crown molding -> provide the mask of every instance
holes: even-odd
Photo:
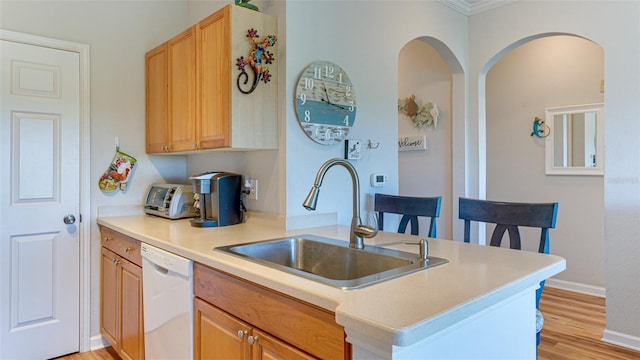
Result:
[[[519,0],[437,0],[442,4],[451,8],[467,16],[473,15],[496,8],[507,5],[514,2]]]

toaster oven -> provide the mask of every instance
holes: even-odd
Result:
[[[193,189],[192,185],[158,183],[150,186],[146,197],[144,209],[145,213],[170,219],[176,219],[194,217],[199,216],[199,211],[194,206]]]

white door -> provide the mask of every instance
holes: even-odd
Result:
[[[79,53],[0,40],[0,317],[0,359],[44,359],[78,351],[80,319],[79,297],[79,122],[80,116],[79,93]]]

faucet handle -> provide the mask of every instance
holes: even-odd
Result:
[[[428,259],[428,252],[429,254],[428,247],[428,243],[427,239],[422,238],[424,239],[421,239],[417,242],[404,242],[404,244],[411,245],[418,245],[420,248],[419,252],[420,250],[419,260],[423,261],[427,261]]]
[[[358,217],[358,225],[355,227],[354,232],[358,237],[367,238],[372,238],[376,236],[378,232],[378,225],[376,213],[374,211],[373,221],[373,225],[368,225],[362,224],[360,219]]]
[[[378,232],[378,231],[377,227],[366,225],[359,225],[354,229],[354,233],[359,237],[366,238],[372,238],[376,236]]]

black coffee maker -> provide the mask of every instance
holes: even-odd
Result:
[[[192,182],[195,201],[193,205],[200,208],[200,217],[190,220],[192,226],[197,227],[217,227],[237,224],[242,222],[241,197],[241,175],[225,172],[211,172],[189,177]]]

